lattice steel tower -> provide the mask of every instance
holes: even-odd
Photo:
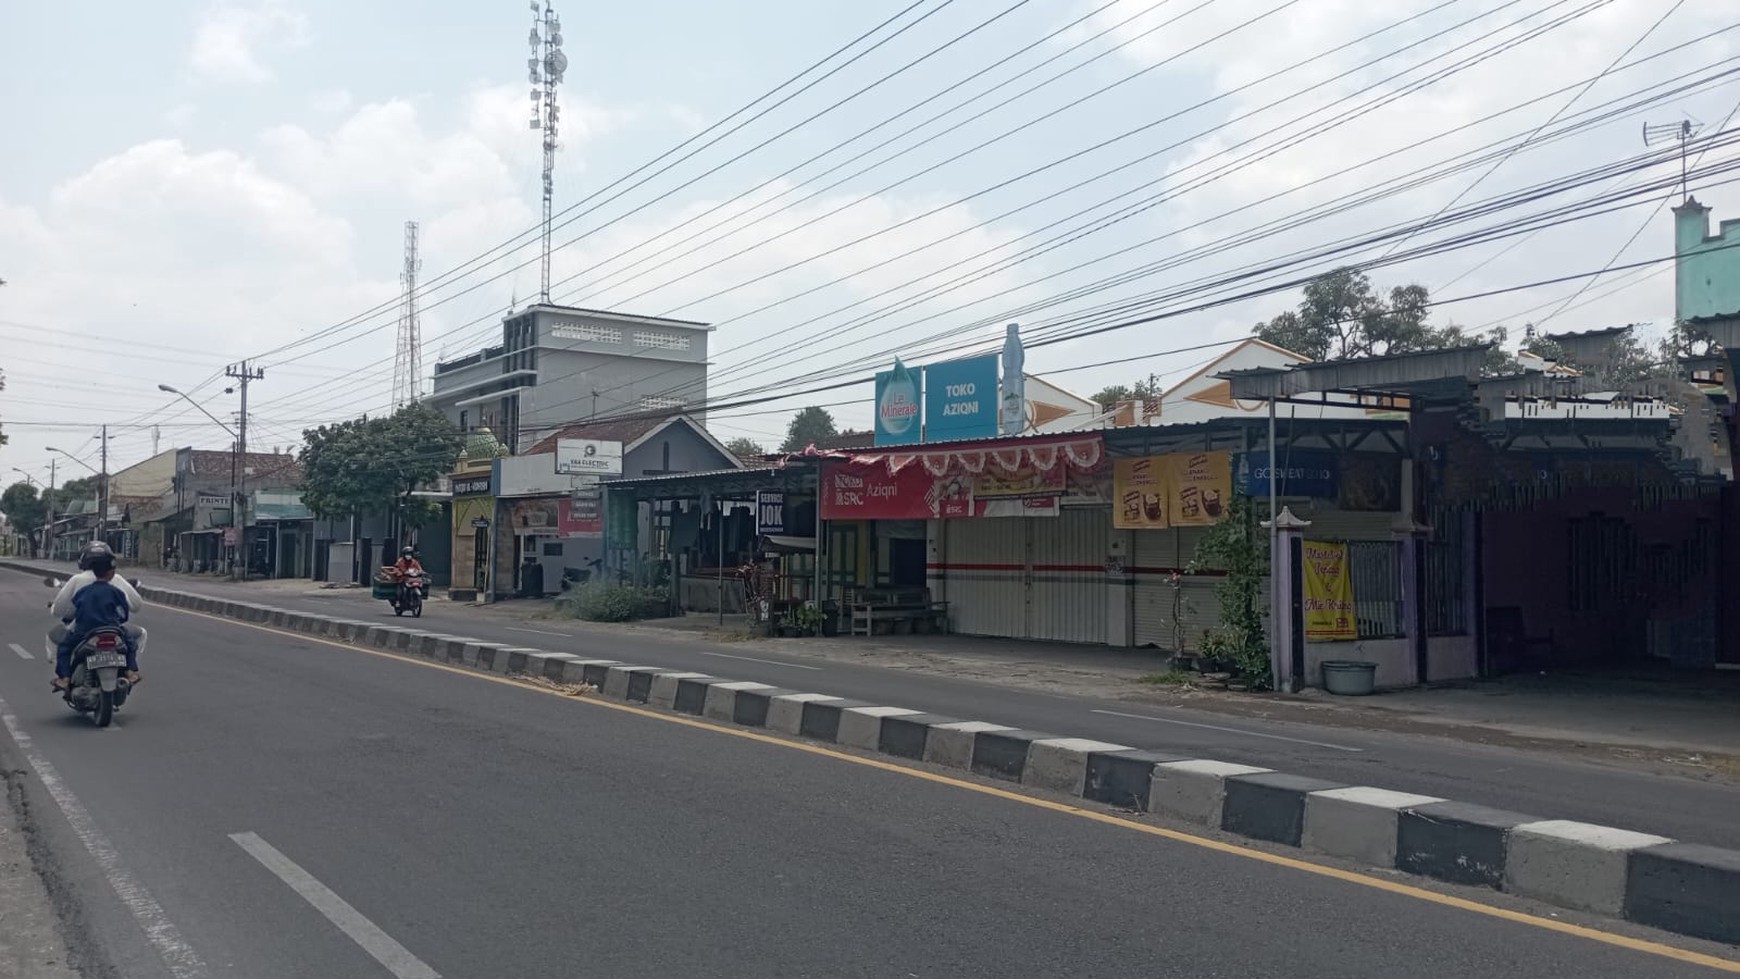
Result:
[[[395,409],[419,401],[421,397],[421,345],[418,307],[417,278],[421,263],[418,253],[419,225],[414,221],[407,221],[404,230],[404,263],[401,277],[404,290],[399,319],[393,383],[393,404]]]
[[[534,17],[528,39],[531,51],[528,63],[529,96],[531,103],[530,129],[542,131],[543,164],[542,177],[542,214],[540,302],[550,302],[553,200],[553,172],[558,139],[560,111],[557,98],[557,87],[563,81],[569,61],[561,49],[563,42],[560,20],[548,0],[541,5],[534,0],[530,4]]]

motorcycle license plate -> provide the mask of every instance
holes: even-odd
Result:
[[[87,655],[85,659],[85,665],[87,669],[119,668],[125,666],[125,656],[119,653],[109,652],[94,652]]]

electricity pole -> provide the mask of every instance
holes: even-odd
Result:
[[[103,425],[101,431],[101,452],[99,478],[100,486],[96,539],[106,543],[106,536],[109,496],[107,466],[107,426]]]
[[[51,471],[47,501],[47,522],[43,533],[45,550],[44,559],[53,561],[55,528],[54,519],[54,497],[56,481],[56,469],[58,458],[51,456]]]
[[[240,558],[242,580],[247,580],[249,560],[245,542],[246,522],[246,469],[248,401],[248,389],[251,380],[263,379],[263,369],[251,367],[248,361],[244,360],[239,364],[226,367],[226,376],[239,381],[240,407],[235,466],[237,473],[235,497],[232,501],[232,515],[240,513],[240,518],[232,517],[232,527],[236,532],[236,551]]]

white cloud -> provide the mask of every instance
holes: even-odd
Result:
[[[286,49],[302,46],[308,42],[308,25],[306,16],[283,0],[259,0],[247,4],[226,0],[219,0],[204,11],[197,28],[189,56],[189,68],[195,76],[215,81],[245,83],[258,83],[271,79],[274,72],[264,63],[262,52],[266,49]]]
[[[165,113],[164,120],[168,125],[175,129],[186,129],[194,120],[197,114],[197,107],[191,103],[180,103]]]

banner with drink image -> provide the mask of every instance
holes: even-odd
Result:
[[[1115,459],[1113,472],[1114,526],[1119,529],[1162,529],[1170,527],[1205,526],[1218,522],[1226,513],[1232,492],[1231,452],[1213,451]]]

